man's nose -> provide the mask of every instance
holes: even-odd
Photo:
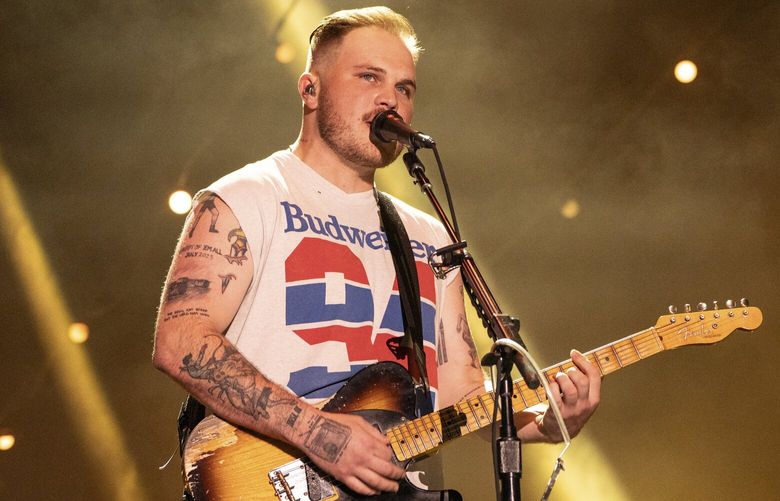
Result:
[[[398,104],[397,91],[394,86],[387,85],[382,87],[376,98],[376,103],[377,105],[386,109],[391,109],[395,110]]]

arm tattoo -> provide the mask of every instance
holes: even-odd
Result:
[[[223,252],[219,248],[206,244],[188,244],[179,249],[178,255],[184,258],[202,258],[212,260],[214,255],[221,256]]]
[[[444,331],[443,321],[440,319],[438,330],[437,355],[437,365],[440,366],[447,363],[448,359]]]
[[[178,309],[171,311],[167,311],[163,320],[165,322],[175,319],[187,316],[193,316],[210,317],[208,309],[200,307],[189,307],[185,309]]]
[[[230,231],[228,237],[228,241],[231,242],[230,254],[228,256],[224,256],[228,261],[229,263],[234,264],[243,265],[243,261],[247,259],[245,255],[248,250],[247,238],[243,230],[239,227]]]
[[[209,232],[213,233],[217,233],[216,224],[219,216],[219,212],[215,204],[216,197],[213,193],[202,201],[196,215],[187,237],[191,238],[205,211],[208,210],[211,216],[211,222],[209,228]]]
[[[286,423],[290,428],[294,428],[296,422],[302,411],[302,409],[297,405],[296,404],[287,419]]]
[[[476,368],[479,368],[478,354],[473,340],[471,336],[468,324],[464,314],[459,316],[457,327],[457,331],[461,334],[462,338],[469,348],[469,355],[471,359],[471,365]]]
[[[169,284],[166,298],[168,302],[174,302],[180,300],[201,296],[209,292],[210,288],[210,281],[203,279],[191,279],[187,277],[181,277]]]
[[[288,396],[277,399],[272,398],[272,389],[270,385],[259,389],[256,385],[256,376],[258,372],[249,363],[244,360],[235,348],[226,346],[221,339],[219,344],[206,359],[207,344],[203,344],[196,359],[190,352],[183,358],[180,370],[185,371],[194,379],[205,380],[212,385],[208,389],[208,393],[214,396],[222,402],[226,402],[239,411],[254,418],[270,419],[268,409],[280,405],[294,405],[298,402],[294,397]]]
[[[225,275],[218,275],[222,280],[222,293],[223,295],[230,281],[236,279],[236,276],[233,274],[229,274]]]
[[[308,451],[328,462],[333,463],[337,463],[348,443],[351,436],[351,429],[333,420],[317,415],[308,424],[308,429],[300,435],[306,437],[304,444]]]

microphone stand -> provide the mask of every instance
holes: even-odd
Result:
[[[465,289],[489,334],[494,341],[505,338],[516,341],[525,349],[525,345],[519,335],[519,320],[502,312],[472,257],[466,250],[466,241],[461,241],[435,195],[422,163],[417,156],[415,148],[410,148],[403,158],[409,173],[428,198],[454,244],[435,251],[428,259],[435,273],[440,278],[456,266],[460,266]],[[499,382],[495,390],[499,395],[502,421],[494,459],[500,483],[500,499],[507,501],[520,501],[520,481],[522,474],[521,445],[514,422],[512,369],[513,365],[517,366],[528,387],[535,390],[540,384],[538,377],[531,366],[522,355],[504,346],[484,356],[481,365],[497,365]],[[434,262],[434,258],[441,258],[440,262]]]

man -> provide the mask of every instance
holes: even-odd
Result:
[[[154,363],[221,418],[258,433],[290,443],[356,493],[367,495],[396,490],[404,471],[392,463],[388,439],[358,416],[325,412],[312,405],[333,394],[353,373],[379,360],[395,360],[385,341],[402,333],[393,265],[384,234],[380,231],[373,185],[375,170],[387,165],[400,154],[401,145],[372,143],[369,124],[380,111],[393,108],[408,123],[413,116],[418,48],[415,33],[405,18],[384,7],[338,12],[325,18],[312,35],[308,62],[297,86],[303,105],[302,127],[297,141],[288,149],[228,175],[200,193],[179,242],[163,293],[156,329]],[[443,280],[435,279],[427,266],[418,266],[428,371],[436,407],[443,408],[483,389],[483,378],[465,318],[461,279],[456,273]],[[577,369],[558,375],[554,389],[572,435],[577,433],[599,403],[600,375],[581,354],[572,352]],[[420,264],[431,250],[450,243],[441,225],[430,217],[394,199]],[[524,441],[555,441],[561,438],[551,412],[517,414],[518,433]],[[326,450],[308,438],[323,428],[334,432]]]

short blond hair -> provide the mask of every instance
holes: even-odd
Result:
[[[316,63],[320,54],[328,47],[338,43],[346,34],[355,29],[363,27],[378,27],[400,37],[409,50],[415,63],[419,58],[421,50],[417,36],[411,24],[406,17],[384,6],[376,6],[357,9],[342,10],[326,16],[312,32],[309,39],[310,44],[307,60],[307,69]]]

